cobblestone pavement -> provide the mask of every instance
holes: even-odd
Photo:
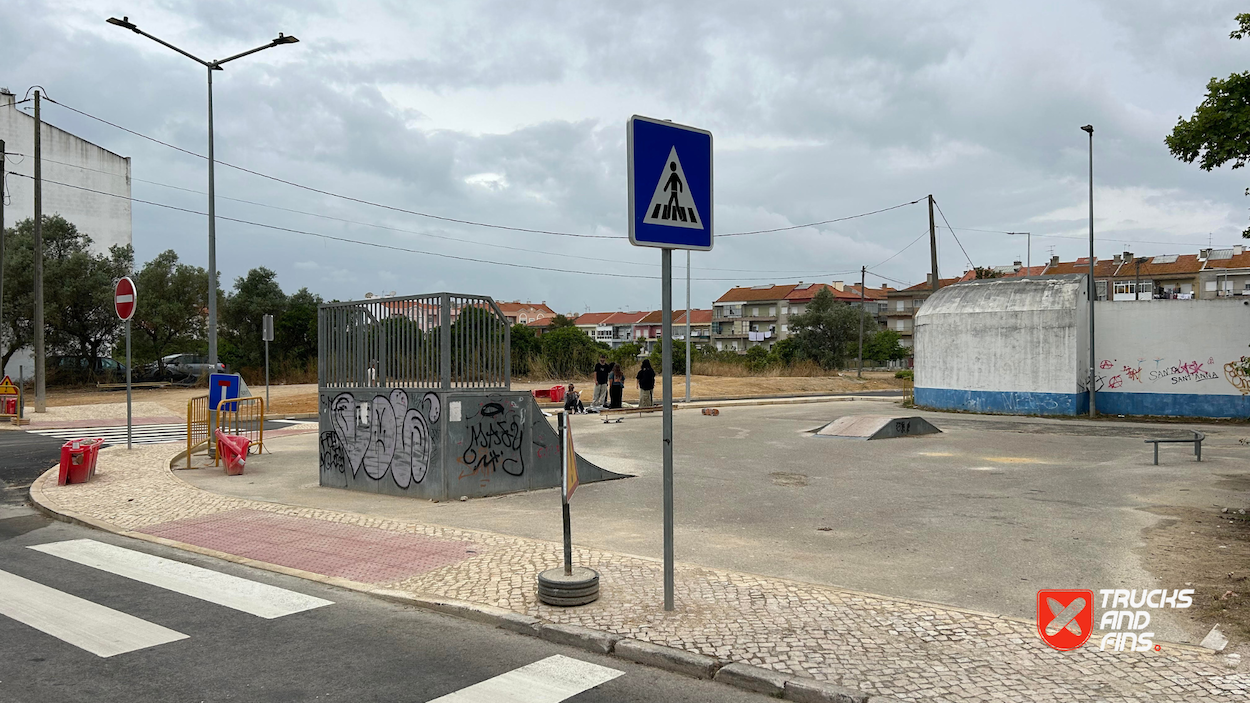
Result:
[[[250,548],[259,560],[432,597],[452,598],[509,609],[555,622],[587,626],[643,640],[822,680],[901,700],[988,701],[1222,701],[1250,699],[1250,679],[1231,658],[1166,643],[1160,653],[1103,653],[1090,645],[1073,652],[1057,652],[1041,642],[1032,623],[936,605],[742,573],[677,564],[676,613],[662,611],[662,565],[655,560],[575,547],[574,562],[600,570],[603,596],[594,604],[574,609],[551,608],[536,602],[536,573],[561,562],[561,545],[504,535],[219,496],[187,485],[166,468],[176,449],[155,444],[128,452],[120,448],[102,451],[96,479],[86,485],[56,486],[54,472],[39,478],[32,493],[53,511],[109,524],[116,529],[163,536],[245,557]],[[415,559],[413,566],[390,559],[379,544],[390,544]]]

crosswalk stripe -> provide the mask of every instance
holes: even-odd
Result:
[[[559,703],[573,696],[621,676],[625,672],[559,655],[555,655],[432,700],[430,703]]]
[[[8,617],[101,657],[108,657],[184,639],[189,636],[0,570],[0,614]]]
[[[330,601],[243,578],[89,539],[79,539],[29,546],[34,550],[171,591],[268,619],[276,618],[333,604]]]
[[[126,426],[109,425],[105,426],[65,428],[31,429],[26,431],[31,433],[63,440],[98,437],[105,439],[104,446],[110,446],[126,443]],[[182,423],[172,424],[156,424],[134,425],[132,429],[132,443],[147,444],[181,442],[186,440],[186,425]],[[290,427],[297,427],[302,424],[316,424],[287,420],[266,420],[267,431],[273,424],[283,428]]]

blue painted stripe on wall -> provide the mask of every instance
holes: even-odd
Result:
[[[1078,415],[1088,411],[1088,396],[1083,393],[1057,393],[994,391],[975,391],[916,387],[915,392],[915,403],[919,406],[932,408],[996,414],[1041,415]]]
[[[1065,394],[1000,391],[971,391],[947,389],[915,388],[915,401],[918,406],[943,409],[996,414],[1045,415],[1082,415],[1088,413],[1088,396],[1084,393]],[[1097,394],[1097,408],[1100,414],[1188,417],[1236,418],[1250,417],[1250,396],[1146,393],[1104,392]]]
[[[1250,396],[1144,393],[1106,392],[1096,394],[1096,404],[1098,412],[1107,414],[1227,418],[1250,418]]]

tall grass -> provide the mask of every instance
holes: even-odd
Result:
[[[795,362],[790,365],[772,365],[759,370],[749,370],[744,361],[712,360],[696,360],[692,364],[692,375],[727,377],[830,377],[838,375],[837,371],[823,369],[817,364],[809,360]],[[561,375],[539,354],[529,357],[529,373],[514,377],[514,381],[525,382],[567,381],[584,382],[590,379],[590,374],[571,376]],[[640,361],[622,363],[622,368],[628,380],[632,379],[638,370]],[[685,370],[675,368],[675,373],[680,374]]]

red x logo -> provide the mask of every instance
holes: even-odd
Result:
[[[1048,645],[1058,650],[1064,651],[1077,649],[1088,640],[1093,630],[1094,610],[1093,592],[1089,590],[1065,590],[1043,589],[1038,591],[1037,602],[1037,622],[1039,634]]]

